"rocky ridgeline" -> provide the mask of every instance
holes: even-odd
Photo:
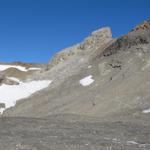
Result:
[[[150,20],[146,21],[145,21],[137,26],[133,29],[131,30],[132,32],[140,30],[149,30],[150,28]]]
[[[131,48],[136,46],[144,44],[148,44],[150,41],[150,21],[144,21],[144,22],[137,26],[133,29],[132,30],[132,31],[127,34],[120,37],[103,51],[104,52],[100,54],[100,58],[102,56],[106,57],[107,55],[107,57],[111,55],[113,55],[121,51],[126,51],[131,50]],[[133,50],[135,50],[134,47]]]
[[[73,56],[76,55],[80,55],[82,53],[86,54],[90,52],[88,51],[96,50],[100,48],[105,45],[112,40],[112,33],[110,28],[109,27],[106,27],[99,29],[91,33],[91,35],[89,37],[85,38],[83,42],[79,44],[73,46],[63,50],[55,55],[50,61],[49,63],[49,67],[52,67],[69,59]]]
[[[97,30],[91,33],[91,35],[84,40],[79,46],[78,48],[81,50],[90,50],[97,49],[106,44],[112,40],[112,33],[110,28],[108,27],[104,27],[104,28]]]

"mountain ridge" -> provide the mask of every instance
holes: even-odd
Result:
[[[29,107],[24,103],[29,103],[33,101],[32,106],[36,105],[45,104],[39,98],[45,95],[50,95],[44,100],[47,104],[49,100],[49,105],[43,105],[44,108],[39,108],[39,110],[36,110],[36,106],[32,108],[32,116],[37,116],[41,116],[45,114],[45,116],[57,113],[69,113],[87,115],[97,116],[98,112],[101,112],[101,117],[107,116],[107,113],[112,115],[112,113],[104,112],[102,108],[104,106],[99,98],[99,94],[92,91],[95,89],[99,89],[103,92],[105,87],[109,86],[108,89],[110,89],[110,95],[112,94],[116,97],[113,93],[111,86],[116,86],[117,89],[121,84],[125,87],[126,83],[122,82],[122,79],[125,79],[128,84],[128,80],[133,76],[134,78],[134,71],[138,72],[141,74],[146,73],[138,71],[139,66],[135,63],[139,63],[140,67],[142,67],[148,58],[149,54],[149,50],[147,46],[149,46],[149,29],[146,33],[144,29],[137,31],[133,31],[126,35],[114,40],[110,39],[111,34],[110,29],[107,28],[110,40],[108,42],[104,47],[100,44],[99,48],[95,48],[87,49],[76,55],[70,56],[70,58],[57,65],[57,64],[53,67],[48,68],[45,72],[38,73],[34,76],[36,80],[41,79],[51,79],[52,81],[51,87],[45,89],[45,91],[37,93],[37,97],[35,93],[35,100],[34,95],[26,101],[19,101],[14,110],[17,112],[16,110],[19,110],[17,114],[21,116],[22,112],[22,107],[19,108],[19,105],[23,105],[24,109],[27,110],[27,116],[30,115],[30,110],[26,109]],[[79,80],[91,74],[94,74],[91,76],[95,76],[95,82],[91,86],[83,88],[79,83]],[[88,99],[87,103],[80,98],[79,99],[75,107],[74,93],[77,97],[82,90],[81,97],[85,97],[84,93],[91,91],[90,99],[86,97]],[[148,42],[144,41],[142,36],[139,37],[139,33],[141,36],[141,31],[144,37]],[[7,110],[6,113],[13,115],[13,111],[11,111]],[[110,101],[105,91],[105,96],[108,102]],[[140,46],[144,46],[143,51],[139,50]],[[115,115],[119,106],[116,111],[111,108]],[[115,83],[114,81],[116,77],[119,80]],[[126,106],[122,105],[121,107],[125,107],[125,114],[126,112]],[[141,57],[145,58],[145,61],[142,61]],[[91,64],[92,68],[87,69]],[[97,98],[94,97],[94,92],[96,96],[97,94]],[[68,96],[68,91],[71,91],[69,95]],[[50,61],[50,65],[54,63]],[[129,79],[125,77],[131,76]],[[80,92],[76,90],[80,88]],[[110,109],[106,104],[106,108]],[[128,58],[131,58],[133,62],[129,62],[132,61]],[[145,80],[140,77],[140,80]],[[72,98],[71,102],[68,100]],[[55,56],[54,59],[58,60]],[[34,114],[34,109],[35,107],[35,115]],[[134,86],[135,82],[131,87]],[[95,42],[95,47],[97,46]],[[96,55],[99,53],[101,55]],[[131,107],[133,105],[131,102]],[[91,111],[88,109],[91,108]],[[85,43],[87,42],[85,39]],[[131,70],[128,68],[132,68]],[[121,102],[121,98],[119,101]],[[68,106],[66,105],[68,102]],[[85,110],[83,109],[85,106]],[[102,109],[102,113],[100,109]],[[146,54],[145,56],[144,51]],[[100,30],[103,31],[103,29]],[[95,91],[98,92],[98,90]]]

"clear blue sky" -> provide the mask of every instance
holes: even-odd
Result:
[[[129,31],[136,25],[142,21],[150,18],[150,0],[0,0],[0,61],[15,61],[36,62],[40,62],[44,63],[48,61],[50,57],[58,51],[73,44],[77,43],[83,40],[88,34],[94,30],[104,26],[110,26],[112,29],[114,37],[127,33]]]

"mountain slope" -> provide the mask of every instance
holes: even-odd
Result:
[[[150,87],[149,81],[150,61],[150,22],[146,21],[138,26],[126,35],[122,36],[117,39],[112,39],[110,29],[106,28],[97,31],[87,38],[80,44],[78,44],[59,53],[51,60],[47,68],[44,72],[36,74],[35,79],[48,79],[52,80],[52,84],[46,89],[31,96],[30,98],[19,101],[15,107],[8,110],[3,115],[13,116],[42,117],[57,114],[71,114],[98,117],[102,119],[133,120],[137,121],[142,120],[149,122],[149,114],[143,112],[150,108],[150,95],[149,91]],[[83,82],[90,82],[90,80],[94,81],[86,87],[80,83],[83,78]]]

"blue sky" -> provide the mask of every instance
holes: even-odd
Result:
[[[136,25],[141,22],[145,20],[150,19],[150,0],[0,0],[0,61],[10,62],[11,61],[20,61],[29,62],[46,63],[55,53],[64,48],[72,45],[81,41],[94,30],[104,26],[110,26],[112,29],[114,37],[117,37],[128,32]]]

